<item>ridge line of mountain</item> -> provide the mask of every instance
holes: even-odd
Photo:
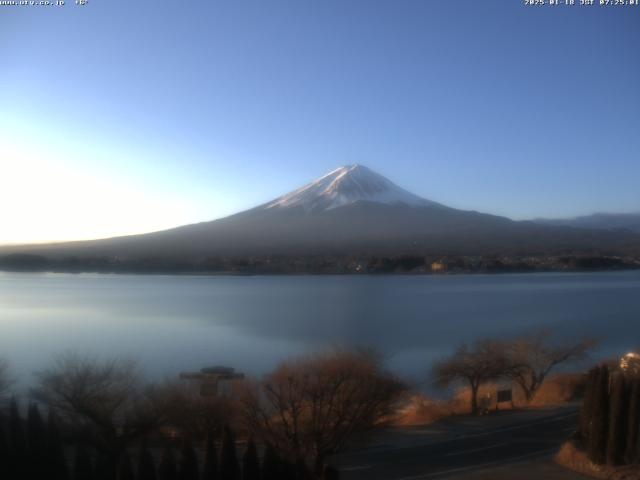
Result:
[[[349,165],[332,171],[316,180],[262,205],[216,220],[177,227],[161,231],[95,240],[0,247],[0,257],[19,254],[42,257],[50,264],[73,258],[80,264],[118,265],[122,263],[135,264],[152,258],[157,266],[177,261],[200,265],[208,258],[264,259],[288,257],[299,263],[305,258],[330,258],[339,264],[341,258],[396,258],[404,256],[433,257],[511,257],[516,259],[572,256],[602,258],[624,257],[640,258],[640,230],[589,228],[514,220],[490,214],[455,209],[420,197],[398,186],[390,180],[362,165]]]

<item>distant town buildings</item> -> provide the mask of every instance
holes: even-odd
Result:
[[[432,263],[431,264],[431,271],[434,273],[442,273],[446,271],[447,269],[447,264],[443,261],[436,261]]]

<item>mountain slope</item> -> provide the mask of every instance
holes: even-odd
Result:
[[[516,222],[503,217],[450,208],[412,194],[364,166],[353,165],[342,167],[299,189],[252,209],[221,219],[147,234],[92,241],[15,247],[2,249],[0,253],[25,252],[54,257],[115,257],[126,259],[153,257],[190,259],[214,256],[293,255],[358,254],[381,254],[394,255],[412,253],[484,255],[489,254],[532,254],[577,251],[608,253],[638,251],[640,235],[542,225],[531,222]]]
[[[535,222],[544,225],[568,226],[578,228],[613,230],[625,230],[640,233],[640,213],[621,214],[603,213],[597,213],[591,215],[565,219],[536,219]]]

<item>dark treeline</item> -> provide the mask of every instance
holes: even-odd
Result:
[[[10,404],[8,415],[0,418],[0,467],[1,477],[9,480],[20,479],[39,479],[64,480],[69,479],[69,470],[62,440],[54,413],[50,412],[45,422],[37,405],[33,404],[29,406],[26,420],[21,414],[18,403],[14,400]]]
[[[204,387],[207,380],[177,379],[152,384],[142,378],[135,362],[127,359],[101,359],[70,353],[59,356],[38,373],[29,394],[30,404],[21,406],[15,399],[0,407],[0,478],[12,480],[46,478],[74,480],[87,479],[105,480],[150,479],[298,480],[337,479],[339,473],[331,467],[332,458],[376,429],[388,424],[406,403],[410,391],[405,383],[386,368],[383,355],[368,349],[333,349],[282,361],[272,372],[259,379],[241,377],[219,390],[216,376],[214,389]],[[479,341],[470,345],[463,345],[434,366],[437,381],[447,384],[456,383],[471,387],[471,413],[478,413],[477,387],[496,378],[510,379],[531,400],[557,365],[582,359],[594,344],[589,340],[556,341],[550,332],[541,331],[521,338]],[[621,463],[637,461],[640,390],[639,380],[621,371],[600,368],[590,371],[580,430],[590,455],[599,462]],[[0,401],[12,392],[8,364],[0,361]],[[46,421],[40,412],[46,408],[48,413]]]
[[[209,257],[198,259],[189,259],[158,257],[135,258],[103,257],[78,257],[50,258],[39,255],[14,253],[0,257],[0,269],[12,271],[106,272],[117,273],[223,273],[250,274],[300,274],[305,273],[330,274],[455,273],[511,273],[553,271],[589,271],[635,269],[640,268],[640,258],[611,256],[598,254],[586,255],[537,256],[497,255],[474,256],[436,255],[310,255],[304,256],[278,255],[232,257]]]
[[[201,381],[179,379],[150,383],[142,378],[135,362],[125,359],[101,359],[70,353],[59,356],[35,376],[37,380],[29,391],[30,404],[27,408],[15,399],[0,404],[0,479],[16,480],[35,478],[117,480],[134,479],[187,480],[208,479],[239,480],[264,479],[297,480],[337,478],[337,473],[330,465],[330,457],[342,451],[349,442],[386,423],[406,392],[406,385],[384,367],[382,356],[373,351],[333,349],[282,363],[262,379],[239,378],[218,392],[217,377],[215,389],[203,388]],[[11,394],[11,383],[6,362],[0,362],[0,400]],[[46,421],[42,418],[41,410],[46,408],[49,413]]]
[[[337,480],[340,476],[335,468],[325,465],[319,477],[312,475],[304,462],[293,463],[281,457],[271,445],[267,445],[261,457],[256,444],[251,438],[245,443],[242,455],[238,454],[235,435],[229,427],[225,427],[219,443],[213,433],[207,435],[205,444],[198,448],[188,439],[183,439],[177,448],[171,441],[165,441],[163,446],[151,449],[146,439],[142,440],[137,447],[124,450],[116,457],[106,456],[85,443],[63,444],[55,414],[51,410],[45,422],[37,404],[31,404],[25,419],[21,414],[18,403],[12,399],[8,416],[0,421],[0,473],[3,480],[24,480],[39,479],[62,480],[272,480],[311,480],[315,478]]]
[[[635,464],[640,460],[640,375],[633,371],[628,371],[603,365],[592,369],[588,375],[586,391],[581,413],[579,430],[580,438],[590,460],[596,464],[620,465]]]

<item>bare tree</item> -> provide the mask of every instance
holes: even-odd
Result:
[[[468,384],[471,394],[471,412],[475,414],[479,412],[478,401],[478,391],[481,385],[487,382],[495,380],[504,375],[507,369],[508,361],[505,352],[505,347],[502,342],[487,340],[479,340],[470,347],[463,343],[452,356],[436,363],[433,368],[433,374],[437,383],[442,387],[446,387],[456,382],[464,382]]]
[[[514,381],[522,390],[527,401],[531,401],[551,371],[560,364],[583,359],[596,344],[595,340],[589,339],[571,340],[563,342],[554,341],[552,333],[547,330],[540,330],[532,335],[514,340],[508,343],[506,353],[510,364],[505,375]]]
[[[102,360],[70,353],[58,357],[51,368],[38,374],[39,383],[32,391],[34,398],[50,406],[86,441],[91,443],[114,462],[130,442],[159,426],[162,415],[150,392],[142,388],[139,380],[136,363],[122,359]]]
[[[247,426],[252,433],[277,449],[291,461],[299,461],[304,458],[313,460],[316,470],[320,472],[327,456],[343,449],[347,441],[379,424],[393,412],[395,404],[406,388],[399,380],[384,369],[380,356],[370,351],[333,350],[329,352],[285,362],[263,380],[248,388],[244,402]]]

